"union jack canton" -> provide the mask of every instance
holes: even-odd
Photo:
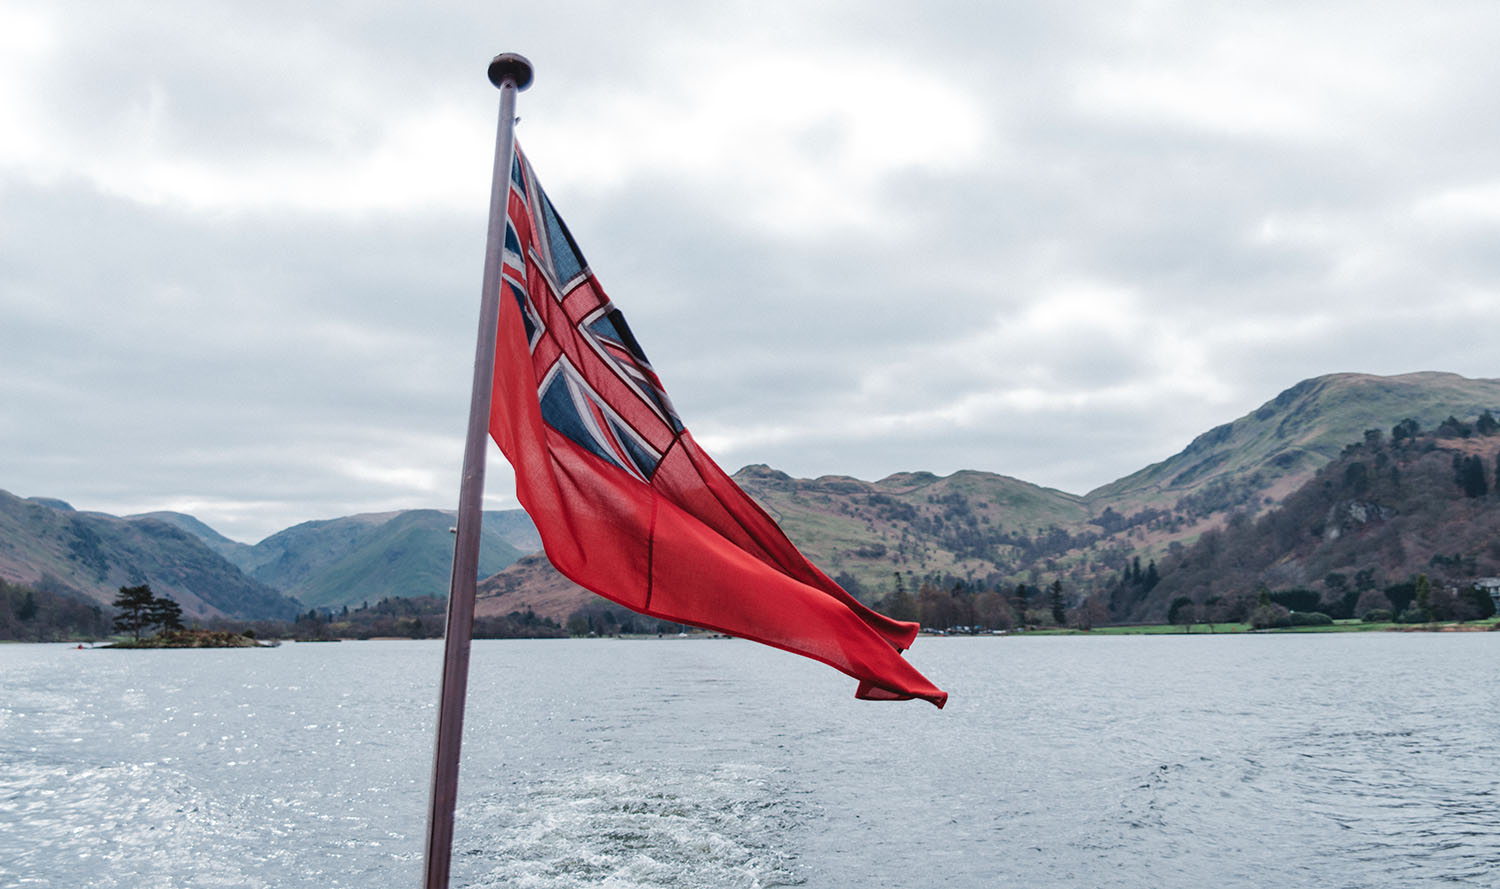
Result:
[[[665,390],[621,313],[604,294],[567,227],[537,181],[518,145],[512,163],[502,276],[505,289],[519,305],[532,358],[542,416],[546,423],[581,447],[649,484],[662,458],[684,428]]]

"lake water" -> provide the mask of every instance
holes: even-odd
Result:
[[[909,656],[953,697],[948,707],[853,701],[854,681],[819,664],[738,640],[483,641],[475,643],[453,870],[454,887],[1044,887],[1351,887],[1500,886],[1500,633],[1067,638],[922,638]],[[47,645],[0,645],[0,887],[419,887],[441,642],[344,642],[262,650],[106,651]]]

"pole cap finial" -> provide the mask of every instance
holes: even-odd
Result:
[[[518,53],[502,53],[494,57],[488,68],[488,78],[499,89],[507,79],[512,81],[519,92],[529,88],[534,76],[534,68],[528,59]]]

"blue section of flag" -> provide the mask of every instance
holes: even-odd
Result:
[[[504,284],[517,303],[523,320],[524,328],[528,344],[535,344],[538,327],[528,307],[528,301],[523,291],[512,281],[507,279]]]
[[[560,372],[552,375],[551,379],[540,395],[541,412],[545,422],[580,446],[615,465],[620,465],[613,452],[598,441],[583,418],[574,399],[564,373]]]
[[[550,250],[553,269],[556,275],[558,284],[565,286],[580,275],[586,267],[586,262],[567,228],[556,212],[546,194],[538,189],[541,205],[543,220],[546,227],[548,246]]]
[[[610,425],[615,437],[625,449],[629,458],[634,464],[638,472],[647,479],[651,478],[659,461],[659,457],[646,449],[629,430],[613,419],[609,419]]]
[[[610,341],[629,351],[639,361],[645,364],[650,364],[642,349],[630,330],[622,313],[616,309],[612,309],[588,325],[591,332],[600,337]]]
[[[628,427],[603,400],[571,367],[563,363],[551,374],[539,394],[539,401],[544,422],[586,450],[648,482],[661,461],[661,455],[655,452]],[[598,418],[603,419],[607,432],[598,425]]]
[[[660,417],[668,422],[676,432],[683,432],[683,426],[665,392],[661,387],[644,353],[621,312],[615,308],[610,309],[582,327],[582,332],[604,346],[602,353],[627,382],[651,403]]]

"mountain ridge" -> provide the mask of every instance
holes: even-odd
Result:
[[[268,586],[247,577],[223,557],[175,524],[151,517],[123,518],[95,512],[82,512],[51,498],[21,498],[0,490],[0,577],[107,604],[120,586],[149,583],[156,594],[175,599],[189,617],[289,618],[299,604]]]
[[[1500,409],[1500,381],[1428,371],[1390,376],[1340,372],[1300,381],[1243,416],[1198,435],[1176,454],[1080,495],[977,469],[943,475],[905,470],[871,482],[840,474],[801,480],[761,463],[744,466],[733,476],[815,563],[858,596],[877,600],[901,575],[912,590],[921,578],[990,586],[1059,578],[1078,597],[1105,588],[1131,558],[1157,559],[1242,515],[1252,520],[1276,508],[1369,429],[1385,429],[1410,418],[1423,428]],[[0,577],[25,582],[49,580],[106,602],[118,578],[150,577],[148,551],[163,549],[163,592],[181,591],[190,613],[231,613],[238,605],[185,582],[184,562],[217,576],[253,600],[278,591],[296,598],[298,607],[334,608],[391,596],[443,595],[451,562],[450,511],[426,509],[369,513],[299,523],[252,545],[230,540],[193,516],[161,511],[120,518],[75,510],[63,500],[4,495],[0,504]],[[541,548],[534,527],[520,509],[485,513],[480,614],[507,614],[517,602],[558,620],[593,596],[565,581],[542,559],[523,557]],[[13,517],[29,510],[49,517],[40,538]],[[99,549],[102,527],[121,549],[115,557]]]
[[[1486,410],[1500,414],[1500,381],[1429,371],[1390,376],[1343,372],[1302,380],[1243,416],[1198,435],[1179,452],[1081,496],[977,469],[941,476],[921,471],[898,472],[872,483],[841,474],[801,480],[762,464],[746,465],[733,476],[814,563],[859,597],[875,600],[890,590],[898,573],[912,590],[923,577],[946,578],[946,583],[1010,585],[1060,578],[1076,598],[1104,589],[1135,556],[1150,560],[1225,524],[1237,513],[1253,518],[1275,508],[1372,427],[1384,429],[1410,418],[1429,428],[1452,416],[1471,419]],[[517,597],[531,584],[545,585],[556,602],[558,582],[531,564],[525,581],[503,580],[487,587],[488,596]],[[592,596],[575,587],[578,605]],[[488,606],[501,613],[510,609],[498,602]]]

